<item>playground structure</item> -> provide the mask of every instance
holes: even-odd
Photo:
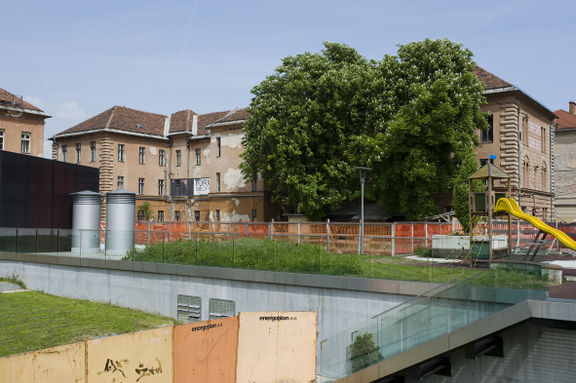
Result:
[[[511,219],[512,215],[529,223],[538,230],[536,237],[531,243],[525,257],[526,261],[534,261],[544,244],[546,235],[551,235],[568,248],[576,251],[576,241],[562,231],[548,225],[538,218],[522,211],[515,200],[511,196],[511,189],[510,176],[502,170],[489,162],[469,177],[469,219],[472,224],[474,216],[480,216],[487,219],[486,225],[488,248],[488,262],[492,262],[495,254],[493,232],[493,221],[495,216],[507,215],[507,256],[512,255],[512,224]],[[487,189],[483,192],[473,192],[472,183],[475,180],[484,181]],[[473,242],[473,230],[470,230],[470,241],[471,247]],[[500,183],[498,189],[495,189],[495,182]],[[507,190],[504,194],[501,189]]]

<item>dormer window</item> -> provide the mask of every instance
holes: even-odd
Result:
[[[143,124],[137,123],[136,126],[138,129],[142,129],[143,126],[141,125]]]

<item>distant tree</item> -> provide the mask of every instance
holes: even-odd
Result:
[[[336,208],[344,201],[350,199],[358,188],[352,159],[347,156],[351,137],[365,132],[373,123],[367,99],[371,97],[374,67],[353,49],[347,46],[333,43],[325,43],[325,48],[320,54],[306,53],[284,58],[280,67],[252,90],[254,96],[250,105],[251,117],[244,126],[244,149],[241,170],[247,179],[254,179],[260,173],[272,194],[273,200],[279,201],[285,206],[313,218],[323,218],[328,211]]]
[[[137,208],[137,212],[142,214],[145,220],[148,220],[153,216],[154,212],[151,208],[150,204],[147,202],[145,202]]]
[[[399,46],[398,56],[386,56],[378,62],[364,60],[353,48],[327,42],[321,55],[308,53],[286,58],[275,73],[253,89],[254,97],[250,106],[252,115],[245,127],[243,164],[241,168],[246,178],[253,179],[260,173],[277,201],[313,218],[320,218],[343,202],[357,197],[358,183],[353,166],[368,166],[372,168],[367,189],[368,196],[378,197],[390,212],[416,219],[439,212],[432,196],[438,193],[448,193],[456,184],[457,170],[464,155],[479,143],[474,129],[488,126],[479,108],[484,102],[482,85],[473,72],[472,52],[448,40],[427,40]]]
[[[449,192],[456,183],[457,170],[468,153],[472,152],[479,141],[475,128],[487,129],[487,122],[479,107],[485,102],[483,95],[483,86],[473,72],[472,52],[448,40],[426,40],[400,46],[396,57],[386,56],[379,64],[377,69],[381,77],[389,80],[382,82],[381,104],[388,105],[390,118],[386,123],[386,129],[364,140],[370,145],[362,145],[366,158],[365,162],[374,169],[373,174],[385,205],[413,220],[437,213],[438,209],[432,197],[436,194]]]
[[[453,203],[455,214],[462,226],[462,228],[465,234],[469,234],[474,228],[481,218],[480,216],[472,216],[472,222],[470,222],[469,209],[469,188],[470,186],[468,178],[471,175],[478,169],[478,164],[473,151],[468,151],[463,153],[457,173],[453,183],[452,193]],[[473,192],[480,192],[484,190],[484,186],[481,180],[473,180],[471,185]]]

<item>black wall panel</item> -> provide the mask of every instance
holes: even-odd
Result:
[[[0,151],[0,227],[25,228],[51,228],[70,229],[72,225],[72,198],[71,193],[87,190],[98,192],[99,170],[95,168],[71,164],[8,152]]]

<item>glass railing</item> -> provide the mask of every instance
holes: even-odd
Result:
[[[325,383],[335,381],[378,362],[411,349],[440,336],[446,334],[527,299],[545,299],[547,295],[546,290],[529,288],[523,289],[481,285],[486,282],[478,274],[461,281],[454,281],[440,286],[423,295],[419,296],[320,342],[318,361],[318,383]]]

